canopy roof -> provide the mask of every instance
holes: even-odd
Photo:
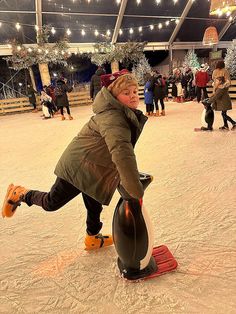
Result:
[[[36,43],[36,35],[35,26],[50,25],[55,28],[56,32],[50,36],[49,41],[54,42],[63,37],[68,29],[72,32],[69,37],[72,46],[92,46],[94,43],[108,40],[113,43],[119,42],[136,41],[148,41],[149,49],[167,49],[170,45],[175,49],[179,47],[190,48],[198,48],[202,46],[202,40],[205,29],[210,26],[215,26],[219,32],[220,44],[223,47],[227,47],[232,40],[236,38],[235,11],[232,15],[231,20],[225,15],[219,16],[209,16],[210,0],[204,0],[126,0],[25,0],[0,0],[0,21],[2,24],[0,28],[0,44],[3,45],[9,41],[15,39],[25,44],[32,44]],[[15,25],[18,22],[22,27],[17,31]],[[106,35],[109,29],[111,35]],[[95,36],[95,29],[99,34]],[[119,34],[120,29],[124,32]]]

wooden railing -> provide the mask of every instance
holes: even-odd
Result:
[[[236,80],[232,80],[231,82],[231,86],[229,88],[229,95],[231,99],[236,99]],[[207,88],[209,98],[211,96],[213,92],[213,87],[211,82],[210,84],[208,84]]]
[[[17,112],[23,112],[32,111],[34,107],[30,104],[28,96],[23,98],[13,98],[0,100],[0,115],[2,115]],[[74,92],[68,93],[68,96],[69,102],[71,106],[75,106],[88,105],[92,103],[92,101],[90,98],[89,91],[82,91],[78,92]],[[37,108],[41,109],[40,102],[40,98],[38,95],[37,100]]]
[[[33,109],[32,105],[29,103],[29,99],[26,97],[22,98],[13,98],[0,100],[0,115],[17,112],[23,112],[32,111]],[[85,91],[73,92],[69,93],[68,96],[69,102],[71,106],[91,105],[92,104],[92,100],[90,98],[89,92],[90,91],[86,90]],[[232,100],[236,99],[236,80],[232,80],[231,85],[229,89],[229,94]],[[140,86],[139,89],[139,93],[140,99],[144,99],[144,92],[143,94],[144,86]],[[207,90],[210,97],[212,94],[213,88],[209,83]],[[37,103],[39,109],[40,107],[40,100],[38,95],[37,99]],[[171,85],[169,88],[169,97],[171,97]]]
[[[231,86],[229,88],[229,94],[232,100],[236,99],[236,80],[232,80],[231,82]],[[207,87],[208,95],[210,97],[212,95],[213,91],[212,83],[209,83]],[[143,99],[144,97],[144,86],[139,86],[139,95],[140,99]],[[173,96],[171,94],[171,90],[172,88],[170,84],[168,91],[169,92],[168,95],[169,97]]]
[[[34,108],[30,105],[29,101],[30,100],[26,97],[23,98],[12,98],[0,100],[0,112],[1,116],[3,114],[15,112],[19,112],[28,111]]]

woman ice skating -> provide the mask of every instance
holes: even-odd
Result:
[[[223,124],[224,125],[219,128],[221,131],[228,131],[229,127],[228,123],[229,121],[232,125],[232,130],[236,130],[236,121],[234,121],[229,115],[228,117],[227,111],[232,109],[232,104],[228,91],[228,87],[229,81],[225,80],[225,76],[221,76],[214,79],[214,88],[215,92],[212,97],[211,97],[206,101],[211,104],[212,104],[212,108],[217,111],[221,111],[222,116],[223,120]]]
[[[100,233],[102,226],[100,219],[100,215],[102,210],[102,205],[108,205],[117,187],[122,186],[125,191],[134,199],[139,199],[143,197],[143,187],[140,180],[136,159],[134,151],[134,147],[141,133],[147,119],[140,110],[137,109],[139,103],[138,90],[138,84],[135,78],[130,74],[126,74],[119,77],[107,87],[103,87],[97,95],[93,105],[93,110],[94,114],[88,122],[68,146],[62,155],[55,168],[56,180],[49,192],[43,192],[11,184],[9,185],[2,208],[2,217],[11,217],[22,202],[29,206],[36,205],[41,207],[46,211],[55,211],[62,207],[76,196],[82,193],[87,212],[85,246],[86,250],[91,250],[110,245],[114,242],[111,235],[104,235]]]
[[[232,109],[232,104],[228,91],[228,89],[230,85],[231,84],[229,71],[225,68],[225,64],[224,61],[218,61],[215,70],[213,71],[212,78],[214,82],[213,84],[213,88],[214,96],[217,98],[213,105],[213,108],[217,111],[221,111],[223,120],[223,126],[219,129],[225,131],[229,130],[229,126],[228,123],[229,121],[232,125],[232,130],[236,130],[236,123],[232,118],[228,116],[227,111]],[[212,96],[210,99],[211,103],[212,101]]]
[[[55,90],[55,103],[56,107],[60,110],[61,114],[61,120],[63,121],[67,118],[65,118],[63,109],[65,106],[69,120],[73,120],[73,118],[71,115],[71,114],[69,106],[69,101],[67,96],[67,92],[71,92],[73,90],[73,86],[71,86],[67,85],[67,80],[65,79],[59,79],[57,82],[57,84]]]
[[[159,116],[160,115],[165,116],[165,107],[164,103],[165,93],[165,83],[164,79],[163,79],[161,74],[158,74],[156,78],[155,77],[154,86],[154,100],[156,111],[155,116]],[[161,112],[159,111],[159,107],[158,103],[160,99],[161,108]]]

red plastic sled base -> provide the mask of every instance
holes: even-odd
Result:
[[[167,247],[168,246],[162,245],[161,246],[155,247],[154,246],[152,255],[155,259],[157,266],[158,270],[150,275],[142,279],[145,279],[143,280],[154,278],[158,276],[160,276],[168,272],[172,271],[177,268],[178,264],[172,254]]]

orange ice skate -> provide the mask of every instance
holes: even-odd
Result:
[[[85,242],[84,240],[85,246],[85,250],[93,250],[108,246],[112,245],[113,243],[112,235],[102,235],[100,232],[99,234],[90,236],[91,235],[86,235]]]
[[[21,186],[15,186],[12,184],[10,184],[7,191],[2,208],[2,217],[9,217],[13,216],[15,212],[17,207],[21,205],[21,203],[24,198],[24,197],[29,190],[28,190]]]

